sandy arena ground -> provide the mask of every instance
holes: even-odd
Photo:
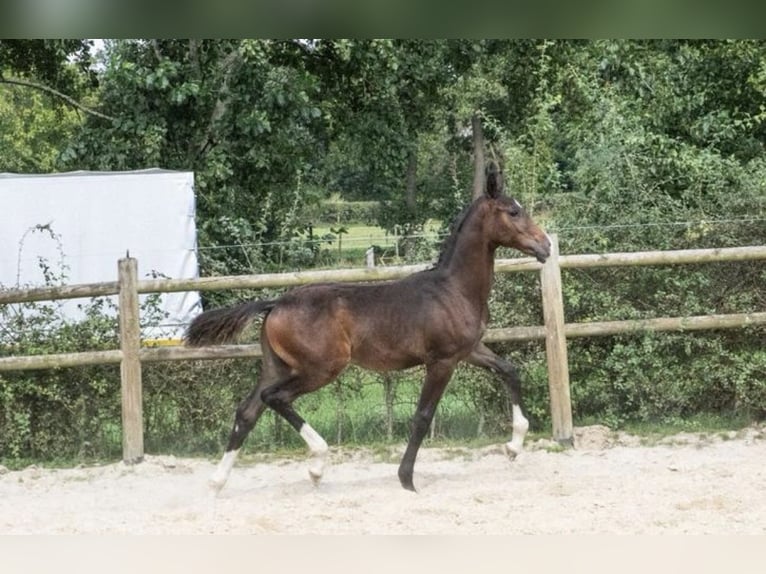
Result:
[[[140,465],[111,464],[102,466],[52,470],[33,467],[14,472],[0,467],[0,534],[20,533],[287,534],[454,534],[677,533],[766,534],[766,424],[734,432],[711,435],[683,434],[667,438],[652,446],[641,446],[638,439],[598,426],[575,429],[576,449],[557,453],[549,441],[528,442],[526,451],[512,463],[502,454],[499,446],[483,448],[421,449],[415,468],[416,494],[401,489],[396,475],[402,445],[387,456],[364,450],[332,449],[322,484],[315,488],[308,478],[306,458],[277,459],[237,463],[227,485],[216,499],[209,493],[206,483],[215,466],[213,461],[149,455]]]

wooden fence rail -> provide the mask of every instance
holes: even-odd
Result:
[[[322,281],[358,282],[397,279],[427,268],[430,264],[336,270],[325,270],[234,276],[225,276],[188,279],[163,279],[141,280],[137,281],[137,290],[139,294],[162,292],[200,291],[258,288],[289,287]],[[559,267],[564,268],[581,268],[689,264],[725,261],[746,261],[766,258],[766,245],[729,248],[596,254],[564,255],[559,257]],[[0,290],[0,304],[29,302],[115,295],[119,293],[119,282],[98,283],[26,289]],[[532,258],[496,259],[495,272],[539,271],[543,266]]]
[[[120,350],[0,358],[0,371],[59,368],[95,364],[121,364],[121,382],[123,421],[123,461],[136,462],[143,458],[143,422],[141,394],[141,364],[145,362],[261,357],[261,350],[258,344],[194,348],[174,347],[141,347],[138,323],[138,294],[167,292],[287,287],[322,281],[374,281],[396,279],[427,268],[428,264],[402,266],[183,279],[137,280],[136,259],[126,258],[118,261],[118,281],[102,283],[0,291],[0,304],[119,295]],[[495,272],[540,271],[545,325],[488,329],[483,340],[489,342],[545,339],[553,431],[553,437],[562,444],[571,444],[573,434],[566,339],[647,331],[681,331],[736,328],[751,325],[766,325],[766,312],[565,324],[560,269],[687,264],[766,259],[766,246],[602,254],[558,255],[558,239],[552,235],[553,253],[543,266],[532,258],[498,259],[495,265]]]

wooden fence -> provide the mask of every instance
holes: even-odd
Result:
[[[146,293],[276,287],[287,287],[322,281],[375,281],[399,278],[426,268],[428,264],[402,266],[200,278],[138,280],[137,261],[131,257],[118,261],[118,282],[0,291],[0,304],[113,295],[119,296],[120,350],[0,358],[0,371],[56,368],[96,364],[121,363],[121,377],[123,440],[123,460],[128,463],[139,462],[144,456],[141,372],[142,362],[257,357],[262,353],[258,344],[193,348],[177,347],[142,347],[140,341],[138,295]],[[582,323],[565,323],[560,269],[685,264],[766,259],[766,245],[731,248],[574,255],[559,255],[557,237],[552,236],[552,254],[543,266],[531,258],[496,260],[495,272],[540,271],[544,325],[521,327],[488,329],[483,340],[489,342],[545,339],[552,420],[552,438],[563,444],[572,444],[573,429],[566,338],[609,335],[640,331],[679,331],[732,328],[766,323],[766,312]]]

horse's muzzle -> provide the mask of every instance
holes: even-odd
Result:
[[[550,239],[548,235],[544,234],[543,236],[536,244],[533,248],[533,253],[535,257],[540,263],[544,264],[547,259],[550,255],[551,245]]]

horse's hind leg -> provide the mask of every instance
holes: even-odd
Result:
[[[285,376],[285,368],[282,362],[274,356],[267,342],[262,338],[262,346],[263,354],[262,371],[258,382],[255,387],[239,405],[236,411],[235,419],[224,454],[209,482],[210,487],[217,492],[223,488],[230,474],[240,449],[248,435],[253,429],[266,407],[261,395],[263,390],[278,381]]]
[[[242,401],[236,411],[234,424],[223,456],[209,482],[210,487],[216,492],[220,491],[225,484],[235,462],[240,449],[246,437],[254,427],[266,407],[260,397],[262,384],[258,384],[254,390]]]
[[[325,461],[328,450],[328,446],[326,442],[295,410],[292,405],[293,400],[307,391],[303,378],[295,376],[264,389],[261,394],[262,401],[284,418],[300,435],[308,446],[313,458],[309,471],[310,478],[314,484],[318,484],[323,474]]]
[[[505,444],[505,450],[508,456],[513,460],[523,449],[524,438],[528,430],[529,424],[521,409],[521,382],[516,368],[509,362],[499,357],[481,342],[466,361],[471,364],[490,370],[501,376],[508,389],[512,405],[512,436],[510,441]]]

